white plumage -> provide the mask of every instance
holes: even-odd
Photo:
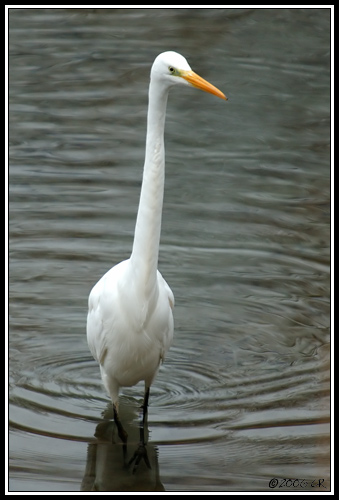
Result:
[[[141,380],[145,381],[146,388],[150,387],[159,366],[171,344],[173,337],[173,320],[172,309],[174,305],[174,296],[168,285],[158,271],[156,283],[149,295],[140,287],[130,259],[128,259],[115,266],[106,273],[92,289],[89,299],[89,310],[87,324],[87,334],[88,344],[93,356],[100,365],[102,379],[107,390],[111,397],[114,404],[118,402],[119,387],[136,385]]]

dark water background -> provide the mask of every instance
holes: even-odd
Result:
[[[9,488],[13,491],[145,490],[194,491],[270,490],[269,480],[278,478],[277,490],[327,491],[330,485],[330,348],[330,9],[9,9]],[[95,282],[109,268],[130,255],[143,166],[149,70],[156,55],[165,50],[177,50],[186,57],[194,70],[226,93],[228,103],[193,89],[174,90],[169,99],[166,129],[166,186],[159,268],[175,293],[175,341],[151,391],[147,446],[153,470],[141,465],[134,476],[122,469],[122,450],[118,442],[112,444],[109,400],[101,384],[99,370],[88,349],[85,334],[88,293]],[[142,385],[122,391],[121,412],[130,437],[128,453],[133,453],[138,439],[138,411],[143,391]],[[293,484],[283,482],[283,478],[299,479]]]

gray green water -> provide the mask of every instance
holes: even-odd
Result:
[[[329,490],[330,470],[329,404],[330,250],[330,10],[320,9],[10,9],[9,16],[9,485],[11,491],[148,490],[183,491],[270,491],[269,480],[278,478],[277,490]],[[153,470],[140,466],[135,476],[122,470],[121,445],[112,443],[109,400],[101,384],[99,370],[88,349],[85,334],[88,295],[92,286],[107,269],[130,255],[143,165],[149,70],[156,55],[165,50],[177,50],[186,57],[194,70],[226,93],[228,103],[194,89],[170,94],[166,130],[166,183],[159,268],[175,293],[175,341],[151,391],[148,431],[148,448]],[[130,437],[128,454],[133,452],[138,436],[138,411],[143,391],[142,385],[122,391],[121,410]],[[305,479],[306,483],[283,483],[283,478]],[[324,478],[321,487],[311,481]]]

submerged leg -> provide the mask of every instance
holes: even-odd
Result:
[[[134,466],[132,470],[133,475],[142,459],[143,460],[144,460],[146,465],[148,469],[152,468],[149,461],[145,440],[144,433],[144,418],[143,418],[139,425],[140,439],[139,444],[131,459],[129,461],[127,466],[131,466],[134,461]]]
[[[119,418],[118,411],[118,407],[117,403],[113,403],[113,412],[114,420],[118,430],[118,434],[120,438],[123,442],[125,445],[127,442],[128,435],[127,433],[123,427]]]
[[[127,466],[131,466],[134,461],[134,466],[132,471],[133,475],[142,459],[150,470],[151,467],[148,456],[147,451],[145,440],[145,427],[147,431],[146,415],[147,416],[149,396],[150,392],[150,387],[145,385],[145,391],[143,403],[141,406],[142,412],[142,416],[140,420],[139,427],[139,434],[140,438],[138,447],[134,453]]]

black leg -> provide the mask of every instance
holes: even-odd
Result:
[[[134,461],[134,466],[132,470],[133,475],[142,459],[143,461],[144,459],[146,466],[150,469],[152,468],[151,467],[148,456],[147,451],[144,434],[144,418],[140,423],[139,432],[140,430],[140,439],[138,447],[134,453],[134,454],[128,463],[128,466],[131,466]]]
[[[141,407],[143,411],[143,415],[142,420],[143,424],[144,424],[146,417],[148,409],[148,404],[150,392],[150,387],[147,387],[145,390],[144,400],[142,405]]]
[[[127,442],[128,435],[124,428],[123,427],[119,418],[118,411],[116,406],[113,402],[113,410],[114,420],[118,430],[118,434],[123,443],[126,444]]]
[[[142,415],[139,425],[139,433],[140,438],[138,447],[134,453],[134,454],[128,463],[128,466],[131,466],[134,461],[134,466],[132,472],[134,474],[141,460],[144,460],[147,467],[151,470],[151,466],[148,457],[146,445],[145,440],[145,426],[147,430],[146,416],[147,416],[149,396],[150,392],[150,388],[148,386],[145,390],[143,404],[141,405]]]

